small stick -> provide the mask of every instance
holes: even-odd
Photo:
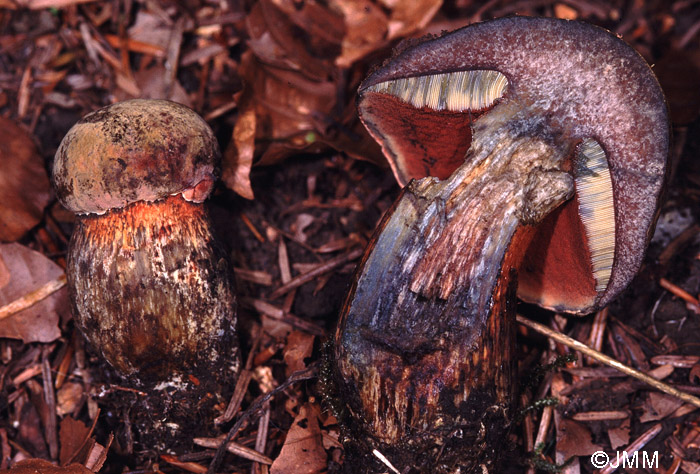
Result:
[[[263,464],[271,465],[273,461],[268,457],[256,450],[229,440],[226,446],[226,450],[242,458]],[[221,444],[221,439],[217,438],[194,438],[193,441],[196,445],[208,448],[218,449]]]
[[[554,331],[543,325],[528,319],[518,314],[516,317],[517,322],[532,329],[573,349],[577,350],[598,361],[612,367],[653,387],[658,390],[676,397],[695,406],[700,407],[700,398],[681,391],[646,374],[623,364],[616,360],[606,355],[594,350],[582,343],[568,336]]]
[[[363,255],[364,249],[359,248],[344,255],[339,256],[329,260],[316,268],[306,273],[299,275],[277,289],[270,295],[269,299],[276,299],[290,291],[297,288],[323,274],[333,270]]]
[[[60,289],[66,284],[66,276],[64,274],[54,280],[50,281],[39,288],[30,292],[14,301],[4,306],[0,307],[0,320],[5,319],[30,307],[36,303],[44,299]]]
[[[285,390],[292,385],[301,381],[312,379],[317,376],[318,364],[315,363],[302,370],[295,372],[290,375],[288,379],[275,389],[258,397],[240,417],[220,443],[216,453],[207,470],[207,474],[214,474],[216,473],[223,458],[223,454],[226,450],[227,445],[247,421],[251,417],[264,407],[266,403],[277,394]]]
[[[662,426],[660,423],[655,425],[644,433],[638,438],[623,450],[629,457],[633,456],[638,451],[651,441],[662,430]],[[606,467],[599,472],[599,474],[609,474],[615,471],[622,463],[608,463]]]
[[[674,284],[665,278],[661,278],[659,282],[662,287],[676,296],[682,299],[687,303],[689,308],[696,313],[700,313],[700,301],[692,295],[678,286]]]
[[[700,362],[700,356],[678,355],[659,355],[651,358],[652,364],[659,365],[670,365],[674,367],[681,368],[691,368]]]
[[[258,241],[265,244],[266,240],[265,239],[245,213],[241,212],[240,217],[243,222],[253,234]]]
[[[618,420],[629,418],[630,414],[625,411],[615,410],[617,411],[598,411],[580,412],[575,414],[571,418],[576,421],[588,421],[586,422],[595,421]]]

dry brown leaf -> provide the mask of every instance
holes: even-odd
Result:
[[[262,63],[249,51],[243,54],[239,71],[246,85],[242,93],[241,102],[250,104],[256,115],[256,139],[261,146],[262,155],[259,164],[270,164],[281,160],[302,150],[316,152],[328,148],[319,141],[320,133],[317,129],[317,117],[330,117],[336,102],[336,85],[330,81],[319,81],[308,79],[304,75],[291,71],[268,67]]]
[[[251,107],[247,107],[241,111],[234,127],[232,141],[225,151],[223,167],[222,179],[226,186],[247,199],[254,199],[254,195],[249,178],[250,172],[253,162],[255,147],[256,117],[255,110]]]
[[[68,382],[63,384],[57,392],[57,402],[56,411],[59,416],[63,416],[72,413],[77,408],[85,394],[84,391],[84,386],[80,383],[72,382]]]
[[[644,413],[640,417],[639,421],[643,423],[653,421],[662,420],[672,413],[683,404],[683,401],[674,396],[656,392],[650,392],[649,394],[647,403],[643,404]]]
[[[310,356],[313,350],[314,340],[314,336],[310,334],[299,331],[292,331],[287,337],[287,342],[283,352],[283,356],[286,366],[285,373],[288,378],[294,372],[305,369],[307,364],[303,360]]]
[[[8,472],[8,474],[93,474],[91,471],[82,465],[76,463],[63,467],[57,466],[43,459],[26,459],[14,465]]]
[[[164,99],[173,101],[191,107],[193,106],[191,99],[179,81],[175,80],[170,84],[167,83],[168,71],[164,65],[160,64],[144,70],[137,71],[133,78],[136,88],[134,91],[121,88],[115,90],[115,96],[120,100],[124,100],[137,97],[148,99]]]
[[[269,469],[271,474],[316,474],[327,471],[327,457],[323,445],[322,436],[319,426],[319,420],[320,410],[318,405],[307,403],[301,407],[299,414],[295,418],[289,430],[280,454]]]
[[[0,245],[0,258],[9,273],[9,282],[0,289],[0,306],[4,306],[37,289],[48,282],[56,279],[63,274],[63,270],[53,262],[38,252],[16,243]],[[6,337],[20,339],[26,343],[31,342],[50,342],[60,337],[59,316],[69,317],[70,313],[67,290],[62,288],[51,295],[20,312],[0,320],[0,337]]]
[[[248,45],[261,62],[273,67],[294,71],[312,81],[326,81],[332,71],[333,60],[340,51],[343,31],[342,19],[335,15],[327,8],[321,7],[312,1],[304,2],[299,9],[298,4],[289,0],[261,0],[253,6],[246,20],[247,29],[251,40]]]
[[[700,378],[700,364],[695,364],[691,369],[689,373],[689,381],[692,383],[697,383]]]
[[[346,68],[351,66],[356,61],[386,45],[387,25],[388,19],[382,10],[374,3],[368,0],[334,0],[331,5],[343,13],[347,31],[343,38],[342,45],[342,53],[335,60],[335,64],[339,67]]]
[[[149,44],[155,45],[164,50],[167,49],[172,32],[173,26],[165,23],[163,19],[158,15],[149,12],[145,10],[139,10],[136,15],[133,25],[128,30],[128,35],[130,39]]]
[[[78,452],[82,450],[85,443],[86,439],[90,432],[90,428],[85,425],[82,421],[76,420],[69,416],[64,418],[60,423],[59,433],[60,447],[59,460],[62,465],[72,461],[77,461],[81,462],[85,459],[78,459]]]
[[[12,121],[0,117],[0,241],[9,242],[15,241],[22,237],[26,232],[39,223],[50,197],[48,176],[43,161],[36,148],[30,136]]]
[[[626,418],[619,427],[613,428],[608,430],[608,434],[610,441],[612,449],[616,449],[621,446],[625,446],[629,444],[630,438],[630,419]]]
[[[442,0],[417,0],[411,1],[383,0],[382,3],[392,7],[389,23],[388,39],[392,40],[410,35],[425,28],[430,21],[435,15],[442,5]]]
[[[557,424],[557,454],[561,454],[563,459],[567,459],[573,456],[586,456],[602,449],[599,445],[592,443],[590,430],[584,425],[575,421],[562,417]]]

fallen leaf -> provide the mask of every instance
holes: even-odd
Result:
[[[410,2],[393,0],[383,0],[383,3],[391,5],[392,9],[389,21],[389,29],[388,38],[391,40],[408,36],[424,28],[435,15],[442,5],[442,0],[415,0]]]
[[[0,307],[4,306],[39,288],[45,284],[62,276],[63,271],[60,267],[40,253],[19,244],[14,243],[0,245],[0,260],[8,270],[10,281],[0,289]],[[26,343],[33,342],[50,342],[60,337],[59,316],[69,317],[70,313],[67,289],[64,287],[26,309],[10,316],[0,320],[0,336],[22,340]]]
[[[608,434],[610,441],[612,449],[616,449],[621,446],[625,446],[629,444],[630,438],[630,419],[628,418],[623,420],[621,426],[614,428],[608,430]]]
[[[313,350],[314,341],[315,337],[313,335],[299,331],[292,331],[287,337],[287,342],[284,348],[283,356],[286,366],[285,373],[288,378],[294,372],[305,369],[307,364],[303,360],[310,356]]]
[[[81,465],[76,463],[63,467],[54,465],[48,461],[41,459],[26,459],[15,464],[8,472],[8,474],[93,474],[93,472]]]
[[[91,431],[82,421],[76,420],[69,416],[61,420],[59,431],[60,447],[59,460],[62,465],[72,461],[78,460],[77,457]]]
[[[644,412],[640,417],[639,421],[643,423],[653,421],[662,420],[672,413],[683,404],[683,401],[673,396],[657,392],[650,392],[648,396],[648,401],[643,406]]]
[[[335,0],[331,5],[343,13],[347,31],[342,40],[342,54],[336,58],[335,64],[340,67],[349,67],[356,61],[386,45],[387,24],[388,20],[381,8],[369,0]]]
[[[584,424],[562,417],[557,424],[557,454],[561,454],[563,459],[567,459],[573,456],[586,456],[602,449],[602,447],[590,441],[592,436],[590,431]]]
[[[57,403],[56,410],[58,415],[62,417],[63,416],[72,413],[77,407],[85,394],[84,391],[84,387],[81,383],[71,382],[66,382],[57,392]]]
[[[167,48],[173,29],[172,25],[167,25],[162,18],[155,14],[140,9],[137,13],[133,24],[128,30],[128,37],[133,40],[158,46],[163,50]]]
[[[231,143],[227,148],[224,154],[222,180],[226,186],[245,198],[250,199],[254,199],[254,194],[251,185],[249,175],[253,162],[255,147],[256,117],[255,110],[251,107],[246,107],[241,112],[237,120],[233,130],[233,138]]]
[[[698,382],[700,379],[700,364],[695,364],[691,369],[689,373],[689,381],[694,384]]]
[[[9,242],[15,241],[22,237],[26,232],[38,224],[49,201],[49,179],[42,159],[29,135],[13,122],[0,116],[0,241]]]
[[[327,471],[327,457],[323,445],[322,436],[319,426],[319,420],[320,410],[318,405],[307,403],[301,407],[299,414],[295,418],[288,432],[283,446],[279,455],[270,468],[270,474],[316,474]]]

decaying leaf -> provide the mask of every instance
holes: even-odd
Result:
[[[50,199],[48,176],[43,161],[36,148],[30,136],[12,121],[0,117],[0,241],[9,242],[16,241],[41,220],[44,210]]]
[[[275,460],[270,469],[270,474],[286,474],[290,473],[301,474],[314,474],[326,471],[327,465],[327,457],[323,445],[322,436],[319,425],[320,410],[317,404],[306,403],[301,408],[299,413],[295,418],[290,428],[279,456]]]
[[[409,2],[397,0],[379,0],[384,6],[391,9],[389,20],[388,35],[389,39],[394,39],[404,37],[412,34],[426,27],[442,5],[442,0],[416,0]]]
[[[640,422],[645,423],[645,422],[661,420],[665,418],[672,413],[683,404],[683,401],[673,396],[657,392],[649,392],[648,401],[643,406],[644,412],[640,417]]]
[[[97,419],[97,416],[91,427],[87,427],[84,423],[71,417],[65,417],[60,424],[60,453],[59,457],[61,464],[76,463],[78,465],[86,467],[89,471],[98,472],[102,467],[106,460],[107,454],[114,437],[110,435],[105,446],[96,442],[93,433]]]
[[[287,343],[283,352],[283,356],[286,366],[285,372],[287,377],[295,372],[307,368],[304,359],[310,356],[313,350],[314,336],[310,334],[299,331],[292,331],[287,337]]]
[[[233,139],[231,144],[225,152],[222,179],[227,186],[240,195],[248,199],[254,199],[254,196],[249,177],[253,162],[255,147],[256,113],[252,107],[248,107],[243,110],[241,110],[233,131]]]
[[[7,284],[0,288],[0,308],[38,289],[47,283],[57,279],[63,275],[63,270],[53,262],[38,252],[16,243],[0,245],[0,272],[4,267],[8,274],[4,277],[0,277],[0,281],[6,280]],[[69,317],[70,313],[67,290],[62,288],[51,295],[37,302],[28,308],[15,314],[10,315],[0,320],[0,336],[22,340],[26,343],[31,342],[50,342],[60,337],[59,322],[59,316]]]
[[[7,474],[93,474],[93,471],[91,471],[82,465],[75,463],[63,467],[54,465],[48,461],[41,459],[27,459],[18,463],[9,470]]]
[[[608,430],[608,434],[610,442],[612,449],[616,449],[622,446],[628,445],[630,440],[630,419],[628,418],[623,420],[622,424],[618,427]]]
[[[557,424],[557,453],[562,455],[562,459],[567,459],[573,456],[586,456],[602,449],[599,445],[592,443],[590,430],[584,425],[575,421],[562,417]]]
[[[347,29],[342,41],[342,54],[337,57],[335,62],[338,67],[350,67],[354,62],[379,48],[386,42],[387,30],[387,16],[377,4],[368,0],[337,0],[333,2],[334,7],[343,13]]]
[[[86,443],[91,431],[84,423],[69,416],[61,420],[59,433],[60,441],[60,451],[59,458],[62,465],[74,461],[81,462],[77,459],[79,453]]]
[[[59,416],[63,416],[72,413],[79,405],[85,393],[84,387],[81,383],[73,382],[65,382],[56,393],[57,401],[56,411]]]

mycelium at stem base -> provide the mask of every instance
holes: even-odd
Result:
[[[444,182],[429,177],[409,184],[376,232],[371,249],[366,253],[344,307],[336,336],[335,356],[338,379],[350,419],[349,426],[356,443],[349,450],[348,468],[355,473],[362,462],[352,457],[376,449],[401,471],[411,465],[411,472],[451,473],[494,472],[513,416],[515,388],[514,325],[516,270],[530,238],[530,228],[575,193],[573,179],[567,172],[572,149],[550,132],[545,119],[512,100],[501,104],[474,124],[472,146],[463,165]]]
[[[137,202],[101,215],[79,216],[70,243],[67,271],[69,288],[77,324],[94,350],[143,394],[122,393],[118,406],[133,397],[124,416],[130,420],[133,433],[124,434],[120,442],[134,441],[149,449],[174,450],[191,445],[191,435],[195,432],[202,436],[215,435],[213,419],[221,413],[214,408],[228,396],[238,371],[239,355],[235,328],[236,310],[232,271],[224,250],[215,240],[204,204],[186,201],[180,194],[154,202]]]

